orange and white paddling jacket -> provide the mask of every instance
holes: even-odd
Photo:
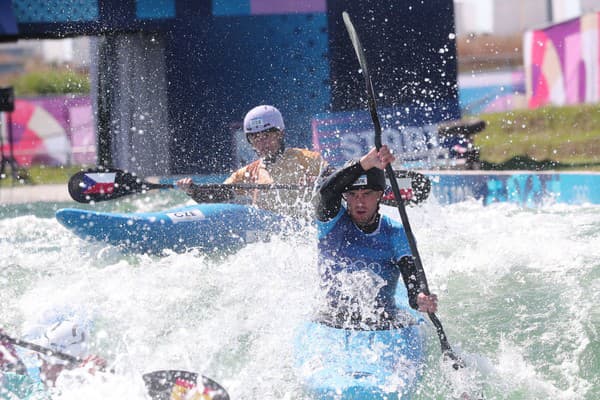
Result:
[[[287,184],[304,186],[300,189],[262,190],[239,191],[237,194],[251,196],[253,204],[261,208],[286,215],[295,216],[312,216],[312,208],[311,201],[314,184],[321,172],[328,165],[318,153],[306,149],[288,148],[272,162],[266,163],[263,159],[259,159],[236,171],[223,183]]]

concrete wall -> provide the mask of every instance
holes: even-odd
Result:
[[[159,172],[171,170],[171,155],[170,146],[174,132],[169,122],[168,88],[164,39],[159,35],[139,32],[132,34],[113,35],[101,37],[95,42],[94,51],[95,56],[93,64],[97,69],[93,73],[93,95],[96,111],[96,126],[98,126],[99,159],[105,164],[136,172],[142,176],[154,175]]]

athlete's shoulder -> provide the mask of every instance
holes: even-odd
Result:
[[[381,222],[381,231],[386,239],[394,250],[396,259],[400,259],[403,255],[410,255],[410,248],[405,230],[401,222],[385,215],[382,215]]]
[[[256,170],[260,167],[261,163],[261,159],[257,159],[249,164],[240,168],[232,173],[223,183],[227,184],[251,182],[253,178],[256,174]]]
[[[336,215],[331,219],[324,221],[320,221],[317,217],[316,221],[316,225],[318,230],[318,238],[321,239],[332,231],[334,227],[343,225],[343,224],[347,218],[347,214],[346,209],[342,206]]]
[[[223,183],[228,184],[236,183],[240,183],[243,179],[246,170],[246,166],[241,168],[233,172]]]
[[[302,148],[288,148],[284,151],[286,155],[292,157],[308,159],[316,159],[320,160],[322,158],[321,157],[320,153],[306,149]]]
[[[401,231],[404,232],[404,228],[401,222],[386,215],[382,215],[381,218],[381,222],[383,227],[390,231],[395,232]]]
[[[381,221],[389,225],[390,226],[394,226],[394,227],[398,226],[402,227],[402,226],[401,222],[395,219],[394,219],[387,215],[383,214],[381,214]]]

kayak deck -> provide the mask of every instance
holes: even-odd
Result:
[[[408,398],[413,391],[421,375],[424,352],[424,337],[419,324],[400,329],[377,331],[362,331],[332,328],[316,322],[308,322],[302,329],[303,333],[298,341],[296,349],[301,349],[298,360],[299,372],[305,388],[310,394],[320,399],[397,399]]]
[[[199,248],[205,251],[235,250],[247,244],[266,239],[271,234],[280,232],[288,226],[290,221],[279,215],[253,207],[244,205],[218,203],[220,204],[199,204],[175,208],[159,212],[137,213],[110,213],[71,208],[61,209],[56,212],[56,219],[64,226],[82,239],[107,243],[128,251],[158,254],[168,249],[178,252],[183,252],[191,248]]]
[[[398,286],[395,297],[396,303],[409,322],[402,329],[380,330],[358,330],[334,328],[314,321],[306,322],[299,329],[295,345],[297,374],[305,390],[317,399],[358,399],[362,400],[375,399],[410,399],[421,377],[426,355],[426,324],[422,314],[409,308],[406,290],[403,286]]]

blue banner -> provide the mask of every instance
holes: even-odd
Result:
[[[416,108],[403,108],[401,109],[387,109],[379,110],[379,117],[382,127],[382,142],[387,145],[394,151],[397,161],[402,168],[419,169],[428,169],[451,163],[449,150],[440,142],[438,131],[438,124],[442,117],[437,115],[437,121],[433,123],[431,113],[427,114]],[[315,116],[312,121],[313,147],[320,152],[331,165],[341,165],[348,160],[359,158],[374,146],[374,128],[370,113],[366,111],[324,113]]]
[[[18,35],[18,31],[17,24],[14,12],[12,5],[12,0],[0,0],[0,36],[14,36]]]
[[[487,173],[483,171],[475,173],[464,173],[456,172],[443,172],[428,174],[432,181],[432,194],[441,204],[448,204],[473,199],[481,200],[485,205],[501,202],[515,203],[524,207],[533,208],[549,203],[582,204],[600,204],[600,174],[572,173],[540,173],[525,171],[514,171],[503,173]]]

